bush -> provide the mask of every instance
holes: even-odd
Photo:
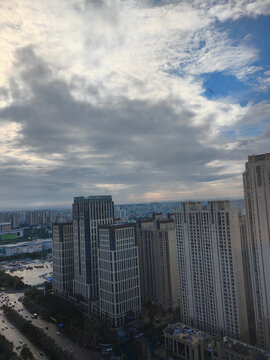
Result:
[[[8,289],[21,290],[25,288],[26,286],[23,281],[16,276],[13,276],[9,274],[2,270],[0,270],[0,281],[1,287],[8,290]]]

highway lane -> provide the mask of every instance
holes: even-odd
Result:
[[[7,340],[11,341],[14,345],[14,351],[18,353],[19,354],[23,347],[23,345],[27,344],[27,346],[32,352],[36,360],[49,360],[45,354],[44,353],[42,357],[40,354],[41,350],[31,343],[28,340],[19,330],[14,327],[12,329],[12,325],[7,319],[3,313],[3,311],[1,311],[0,320],[0,331],[1,335],[5,336]],[[20,340],[24,341],[22,342],[24,343],[20,343]],[[19,349],[15,349],[19,347],[21,348]],[[5,328],[8,327],[8,329]]]
[[[61,333],[57,326],[49,322],[47,322],[39,317],[36,319],[31,318],[32,314],[27,311],[24,307],[22,303],[17,300],[24,294],[22,293],[5,293],[5,296],[8,296],[10,305],[16,310],[20,310],[19,314],[28,320],[31,320],[33,325],[43,329],[46,334],[56,341],[56,343],[66,350],[72,353],[76,360],[104,360],[104,357],[99,353],[85,349],[77,344],[76,344],[70,339],[68,337]],[[60,332],[60,335],[57,335],[57,332]],[[0,301],[0,306],[2,303]],[[1,299],[3,299],[3,295]],[[44,357],[41,358],[44,359]]]

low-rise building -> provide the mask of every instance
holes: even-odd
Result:
[[[0,256],[6,256],[6,257],[20,254],[25,253],[31,253],[45,251],[52,249],[52,240],[50,239],[45,239],[43,240],[38,240],[26,242],[17,243],[13,244],[8,244],[0,246]]]
[[[209,334],[181,323],[176,323],[176,324],[169,326],[163,331],[165,340],[165,346],[167,353],[167,359],[174,360],[234,360],[270,359],[270,354],[261,349],[252,346],[240,341],[232,339],[226,336],[223,338]]]

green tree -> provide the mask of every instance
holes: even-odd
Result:
[[[21,351],[20,356],[21,356],[23,360],[35,360],[35,359],[32,353],[28,347],[24,347]]]

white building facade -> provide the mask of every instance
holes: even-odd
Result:
[[[181,321],[198,329],[223,336],[227,335],[237,339],[241,338],[248,341],[248,330],[244,280],[238,214],[237,209],[230,209],[229,201],[211,201],[204,206],[199,202],[186,202],[181,204],[181,210],[175,213],[176,230],[178,254],[180,301],[180,309]]]
[[[153,214],[152,218],[139,220],[137,231],[137,235],[139,252],[140,274],[141,294],[142,302],[150,302],[163,307],[165,310],[170,309],[174,310],[179,307],[179,285],[177,261],[176,230],[173,218],[168,217],[167,219],[163,218],[161,214]]]
[[[100,226],[99,233],[99,298],[101,317],[108,317],[112,326],[117,327],[122,325],[127,321],[138,316],[141,310],[138,250],[136,239],[136,233],[135,226],[131,224],[113,224],[106,226]]]

